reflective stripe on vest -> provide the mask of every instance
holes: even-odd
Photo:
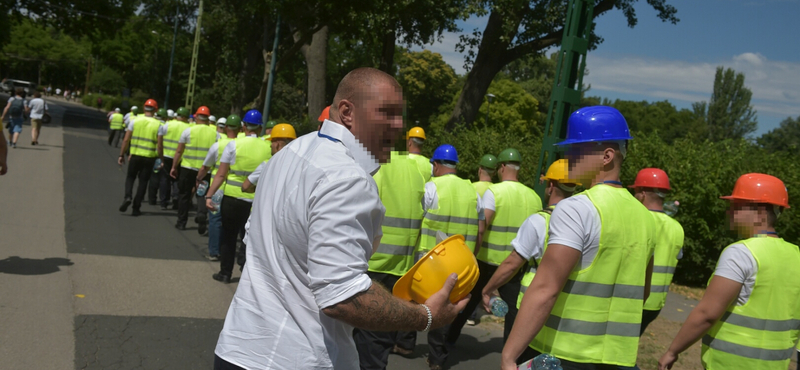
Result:
[[[654,219],[656,231],[655,243],[654,266],[651,281],[651,290],[648,299],[645,303],[644,308],[646,310],[658,311],[664,307],[668,290],[678,261],[677,257],[683,245],[684,237],[684,231],[680,224],[675,220],[662,212],[650,212]]]
[[[418,169],[417,163],[407,156],[396,152],[392,152],[390,161],[380,167],[379,171],[373,176],[378,188],[380,198],[386,210],[382,226],[383,235],[378,247],[369,260],[369,271],[401,276],[413,266],[414,262],[413,255],[419,236],[423,213],[422,202],[425,182]]]
[[[524,294],[527,289],[530,285],[535,275],[538,266],[541,261],[541,257],[531,261],[529,261],[529,270],[526,271],[520,283],[520,291],[517,302],[517,308],[519,308]],[[549,225],[552,209],[551,207],[551,212],[544,211],[540,211],[529,217],[537,217],[541,216],[545,226],[544,238],[542,242],[542,252],[546,249],[549,238]],[[541,222],[538,218],[535,222]]]
[[[486,190],[490,189],[488,188],[494,183],[487,181],[479,181],[477,182],[473,182],[472,184],[477,193],[482,197],[484,196]]]
[[[418,154],[410,153],[406,156],[415,162],[417,166],[419,171],[422,176],[425,183],[429,182],[432,176],[432,165],[427,157]]]
[[[181,159],[181,166],[185,168],[196,170],[202,167],[205,158],[209,149],[217,139],[217,133],[215,127],[204,125],[193,125],[188,129],[190,130],[189,141],[185,146]]]
[[[449,236],[458,234],[463,235],[467,246],[474,251],[477,240],[479,228],[477,205],[477,194],[469,181],[460,178],[454,174],[446,175],[432,178],[431,182],[435,184],[438,201],[437,208],[427,210],[423,218],[420,240],[416,253],[420,257],[436,246],[436,232],[440,231]]]
[[[167,128],[166,133],[162,137],[163,151],[164,157],[174,158],[179,142],[180,137],[184,130],[189,127],[188,124],[181,121],[176,120],[172,120],[167,123]]]
[[[120,113],[114,113],[111,115],[110,128],[112,130],[119,130],[123,128],[124,122],[124,116]]]
[[[600,217],[601,227],[598,251],[592,263],[578,271],[572,271],[550,314],[546,323],[531,343],[531,347],[543,353],[550,353],[559,358],[575,362],[627,366],[634,366],[637,356],[643,304],[646,269],[653,252],[654,223],[649,211],[625,189],[602,185],[596,185],[584,193],[594,205]]]
[[[241,187],[248,175],[254,171],[261,163],[271,158],[270,145],[256,137],[243,137],[234,139],[236,152],[235,161],[230,167],[224,188],[224,195],[240,199],[254,199],[255,194],[242,192]]]
[[[495,213],[491,224],[485,232],[482,244],[477,259],[493,265],[499,265],[510,254],[513,249],[511,242],[514,238],[519,228],[527,217],[541,210],[542,206],[541,200],[533,190],[519,182],[513,181],[506,181],[492,185],[488,188],[493,192],[495,202]]]
[[[794,353],[800,330],[800,278],[795,271],[800,263],[800,253],[798,247],[779,238],[765,237],[754,237],[741,242],[748,248],[756,262],[757,268],[756,280],[748,301],[743,305],[732,305],[726,314],[704,335],[701,358],[703,366],[708,370],[729,369],[786,370],[789,366],[790,360]]]
[[[134,123],[130,144],[130,154],[150,158],[155,158],[157,155],[157,134],[159,126],[159,122],[153,118],[147,117],[138,117]]]

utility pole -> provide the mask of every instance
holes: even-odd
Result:
[[[168,72],[166,91],[164,106],[167,108],[169,107],[169,103],[170,87],[171,77],[173,66],[176,39],[178,24],[178,12],[176,12],[174,23],[174,27],[172,45],[171,49],[170,62]]]
[[[84,91],[84,96],[88,94],[88,85],[90,80],[91,72],[92,61],[92,57],[90,56],[88,60],[87,67],[87,71],[85,84]]]
[[[274,82],[278,47],[280,34],[280,30],[281,16],[279,11],[277,16],[275,34],[270,62],[270,68],[268,84],[262,118],[264,125],[269,120],[269,116]]]
[[[196,28],[192,59],[186,97],[185,106],[188,109],[192,109],[195,86],[196,72],[200,38],[201,30],[201,23],[203,8],[203,0],[199,0],[199,6],[198,15],[196,23]]]
[[[557,60],[557,68],[544,133],[543,141],[535,178],[539,178],[556,158],[558,154],[555,145],[566,137],[567,121],[571,113],[579,107],[581,95],[582,81],[588,47],[588,41],[592,25],[594,0],[570,0],[568,5],[560,51]],[[534,188],[540,198],[544,199],[545,184],[536,181]]]

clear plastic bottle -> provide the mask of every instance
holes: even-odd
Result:
[[[208,181],[203,180],[198,186],[196,191],[196,195],[201,197],[205,195],[208,189],[209,184]]]
[[[507,314],[509,309],[508,305],[504,300],[496,296],[491,298],[490,303],[490,307],[493,315],[499,317],[503,317]]]
[[[560,360],[553,356],[549,354],[541,354],[533,359],[533,364],[532,369],[537,370],[563,370],[561,366]]]
[[[158,173],[159,172],[161,168],[162,162],[160,158],[157,158],[155,162],[153,167],[153,171],[154,173]]]
[[[674,217],[677,213],[679,209],[680,203],[677,201],[665,201],[663,205],[664,213],[671,217]]]
[[[213,209],[208,211],[215,215],[219,212],[222,199],[224,194],[222,189],[218,189],[217,191],[211,198]]]

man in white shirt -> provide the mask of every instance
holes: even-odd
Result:
[[[32,130],[31,132],[32,138],[32,145],[38,145],[38,139],[41,129],[42,123],[42,119],[44,115],[47,111],[47,105],[45,101],[41,98],[41,94],[38,90],[34,94],[34,99],[28,102],[28,106],[30,110],[30,114]]]
[[[247,260],[216,347],[215,369],[355,369],[359,367],[358,356],[352,337],[353,327],[371,330],[427,330],[447,325],[466,304],[466,299],[452,305],[448,298],[457,277],[452,274],[443,288],[422,305],[398,299],[378,284],[373,284],[367,275],[368,260],[379,241],[384,209],[380,202],[375,182],[370,175],[379,169],[378,161],[386,161],[396,136],[402,128],[403,99],[400,87],[392,76],[371,68],[362,68],[350,72],[339,85],[330,112],[331,120],[326,120],[321,129],[299,138],[275,155],[262,174],[271,180],[271,186],[257,187],[253,206]]]

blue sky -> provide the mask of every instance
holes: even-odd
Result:
[[[587,56],[589,74],[583,81],[591,85],[590,95],[614,99],[658,101],[667,100],[680,108],[690,108],[692,102],[709,99],[713,85],[715,67],[720,66],[729,67],[745,74],[745,85],[753,91],[752,103],[758,112],[758,135],[778,126],[780,121],[790,116],[800,116],[800,48],[797,43],[800,32],[800,0],[762,0],[758,1],[736,0],[668,0],[678,11],[677,15],[680,20],[676,25],[660,22],[654,10],[643,0],[635,4],[639,21],[634,29],[628,28],[624,17],[619,10],[614,9],[597,18],[596,32],[606,40]],[[458,41],[459,33],[448,33],[438,42],[423,48],[442,54],[445,60],[460,74],[465,73],[462,54],[455,52],[455,45]],[[474,17],[459,24],[464,33],[470,33],[476,28],[482,31],[487,17]]]

